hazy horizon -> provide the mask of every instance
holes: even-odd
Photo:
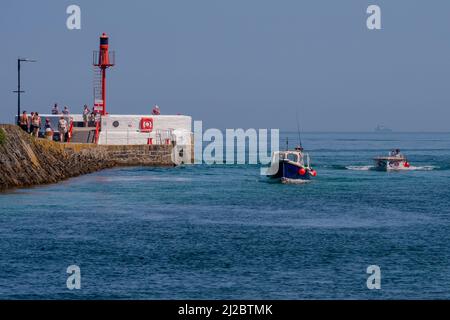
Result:
[[[16,88],[17,84],[17,57],[37,58],[38,63],[25,63],[22,68],[22,108],[49,114],[52,103],[58,102],[60,106],[68,105],[73,113],[80,113],[84,103],[92,105],[92,50],[98,50],[98,38],[103,31],[109,34],[111,50],[116,51],[116,66],[108,71],[108,112],[119,114],[146,114],[157,103],[164,114],[186,114],[204,122],[204,128],[278,128],[283,131],[296,131],[296,111],[299,115],[303,132],[370,132],[380,123],[398,132],[449,132],[450,102],[450,2],[400,1],[332,0],[304,1],[284,0],[279,2],[250,0],[243,2],[235,0],[147,1],[6,1],[0,3],[0,38],[5,45],[0,54],[1,74],[0,81],[0,123],[12,122],[17,106]],[[382,30],[371,31],[366,28],[366,9],[371,4],[380,5],[382,12]],[[72,4],[81,6],[81,30],[68,30],[66,26],[66,8]]]

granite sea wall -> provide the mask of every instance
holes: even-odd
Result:
[[[0,191],[12,188],[33,186],[42,184],[55,183],[73,177],[94,172],[100,170],[117,166],[174,166],[172,159],[173,145],[130,145],[110,146],[90,144],[80,144],[60,143],[32,137],[14,125],[0,125]]]

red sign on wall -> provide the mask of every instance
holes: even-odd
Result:
[[[153,119],[151,118],[141,118],[140,124],[140,128],[141,132],[151,132],[153,129]]]
[[[96,99],[94,102],[94,111],[101,112],[103,112],[104,105],[103,100],[99,99]]]

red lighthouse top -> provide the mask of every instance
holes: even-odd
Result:
[[[115,61],[114,63],[115,57],[114,52],[109,53],[109,38],[107,34],[106,33],[102,33],[100,37],[100,45],[99,50],[94,56],[94,66],[97,66],[101,68],[107,68],[115,65]]]
[[[115,55],[113,51],[111,53],[109,50],[109,38],[105,32],[100,37],[100,42],[99,51],[94,51],[93,60],[93,65],[96,67],[94,71],[94,110],[98,112],[103,115],[107,115],[106,108],[106,69],[115,65]]]

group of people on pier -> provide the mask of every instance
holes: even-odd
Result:
[[[53,126],[57,127],[57,131],[60,136],[55,138],[61,142],[66,142],[69,138],[69,129],[72,120],[68,106],[65,106],[61,112],[56,102],[51,109],[51,117],[47,117],[43,123],[41,118],[38,112],[32,112],[29,116],[26,111],[23,111],[18,120],[20,127],[26,132],[36,137],[39,137],[41,130],[43,124],[44,131],[43,136],[50,140],[54,140],[54,131]],[[100,121],[100,113],[94,109],[91,111],[87,105],[84,105],[82,113],[83,123],[84,127],[89,127],[93,122],[95,127],[95,124]],[[155,105],[152,110],[152,115],[160,115],[161,113],[159,106]]]
[[[57,130],[59,134],[59,141],[64,142],[68,140],[69,126],[70,121],[71,121],[69,108],[66,105],[60,113],[60,111],[56,102],[51,110],[51,115],[60,115],[57,124],[53,123],[50,118],[46,118],[44,124],[38,112],[32,112],[29,116],[25,110],[19,118],[19,124],[22,129],[33,136],[38,137],[43,124],[44,133],[45,137],[50,140],[53,140],[54,132],[53,125],[57,126]],[[88,126],[89,121],[96,121],[99,114],[95,111],[91,111],[87,105],[84,105],[82,114],[83,116],[84,127]]]

